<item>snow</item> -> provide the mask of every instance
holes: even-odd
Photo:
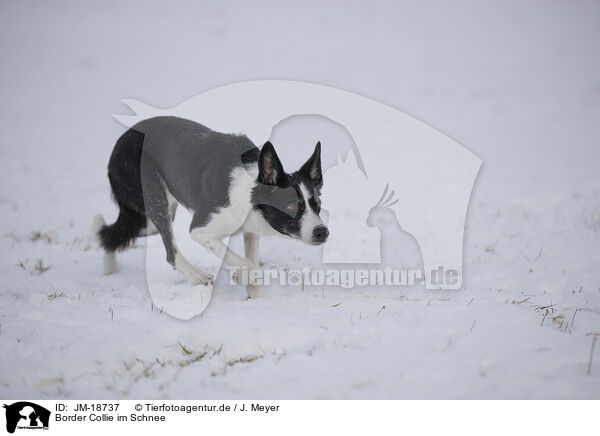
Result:
[[[600,355],[596,352],[588,375],[592,334],[600,331],[600,192],[597,169],[600,85],[598,78],[599,5],[589,2],[533,2],[523,3],[345,4],[291,6],[208,3],[203,5],[135,3],[82,4],[4,2],[0,8],[0,100],[0,224],[0,395],[4,398],[600,398]],[[124,128],[110,116],[125,110],[119,101],[128,96],[159,107],[171,107],[205,90],[228,83],[263,78],[281,78],[320,83],[356,92],[401,109],[450,136],[484,160],[468,209],[464,251],[463,290],[446,291],[372,288],[267,287],[260,299],[245,301],[243,289],[221,282],[203,316],[186,321],[173,318],[152,303],[147,289],[145,242],[119,256],[120,273],[102,276],[102,255],[88,234],[94,215],[101,212],[109,222],[117,217],[104,172],[113,144]],[[261,240],[261,259],[266,267],[303,268],[319,251],[291,240]]]

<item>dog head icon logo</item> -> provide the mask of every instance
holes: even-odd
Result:
[[[43,407],[31,402],[22,401],[8,405],[4,405],[6,417],[6,430],[10,433],[14,433],[17,428],[22,429],[48,429],[50,416],[51,412]]]

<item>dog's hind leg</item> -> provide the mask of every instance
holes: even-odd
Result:
[[[103,259],[104,265],[104,275],[109,275],[118,272],[118,267],[116,259],[116,251],[105,251]],[[92,228],[92,234],[96,241],[101,244],[101,241],[99,236],[99,232],[106,224],[104,217],[100,213],[94,217]]]
[[[148,219],[145,228],[142,233],[142,236],[152,236],[158,234],[159,232],[150,219]],[[175,201],[171,202],[171,199],[169,199],[169,210],[172,223],[175,219],[175,214],[177,209],[178,203]]]

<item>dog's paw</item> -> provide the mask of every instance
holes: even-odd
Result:
[[[190,280],[193,285],[197,285],[210,286],[214,285],[214,276],[211,274],[206,273],[202,272],[198,272],[191,277]]]

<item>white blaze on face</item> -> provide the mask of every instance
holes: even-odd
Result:
[[[305,210],[303,216],[301,217],[300,236],[302,241],[308,244],[313,244],[313,232],[316,227],[325,225],[321,219],[314,211],[309,204],[309,199],[312,197],[305,185],[302,182],[299,186],[304,200],[305,206]]]

